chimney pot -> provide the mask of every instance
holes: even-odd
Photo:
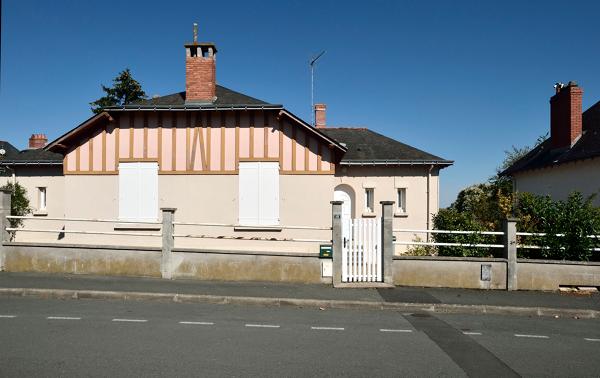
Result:
[[[186,65],[186,103],[211,103],[215,100],[216,90],[216,55],[217,51],[216,47],[213,43],[205,42],[197,42],[197,24],[194,24],[193,42],[185,45],[186,53],[185,61]]]
[[[315,126],[318,128],[326,128],[326,104],[322,103],[319,103],[314,105],[315,119]]]
[[[32,134],[30,138],[29,139],[29,149],[37,149],[45,147],[47,143],[47,138],[45,134]]]

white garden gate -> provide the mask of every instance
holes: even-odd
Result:
[[[342,282],[381,282],[383,277],[382,272],[381,218],[374,218],[372,219],[344,219],[342,227],[343,231],[342,266]]]

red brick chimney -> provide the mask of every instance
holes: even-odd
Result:
[[[193,42],[185,45],[186,53],[186,103],[212,103],[215,98],[216,76],[216,54],[217,50],[215,44],[208,42],[197,42],[197,24],[194,22],[194,29]]]
[[[315,119],[315,126],[318,128],[326,128],[326,104],[319,103],[314,105]]]
[[[551,144],[552,148],[569,148],[578,140],[582,133],[582,90],[575,82],[571,81],[566,85],[559,83],[556,84],[556,94],[550,99],[551,111]]]
[[[30,138],[29,139],[29,149],[37,149],[42,148],[46,146],[48,140],[45,134],[32,134]]]

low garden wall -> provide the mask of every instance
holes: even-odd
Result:
[[[4,244],[0,254],[3,270],[13,272],[31,272],[153,277],[161,277],[161,249],[150,247],[129,247],[28,243],[13,242]],[[291,254],[266,252],[208,251],[188,249],[174,249],[170,261],[171,278],[209,280],[290,282],[303,283],[331,283],[331,277],[321,278],[321,261],[315,254],[297,253]]]
[[[413,256],[395,256],[393,263],[394,284],[401,286],[444,287],[478,289],[506,289],[506,259],[477,258]]]

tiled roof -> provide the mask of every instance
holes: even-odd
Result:
[[[321,132],[343,144],[345,144],[348,150],[344,155],[341,162],[343,164],[386,164],[390,165],[399,164],[426,164],[451,165],[453,162],[400,142],[365,128],[328,128],[319,129]]]
[[[0,157],[0,165],[11,165],[34,164],[62,164],[63,158],[61,154],[48,151],[41,149],[28,149],[20,151],[7,141],[0,141],[0,149],[5,149],[5,155]]]
[[[233,106],[256,105],[274,105],[264,101],[254,98],[219,85],[216,85],[215,95],[216,100],[208,105],[219,106]],[[129,105],[148,106],[182,106],[186,104],[185,101],[186,92],[180,92],[176,93],[135,102]]]
[[[500,175],[508,176],[523,171],[553,166],[568,162],[585,159],[600,157],[600,102],[598,102],[583,113],[583,122],[582,135],[571,148],[559,149],[552,149],[550,137],[541,143],[520,159],[515,162]]]

